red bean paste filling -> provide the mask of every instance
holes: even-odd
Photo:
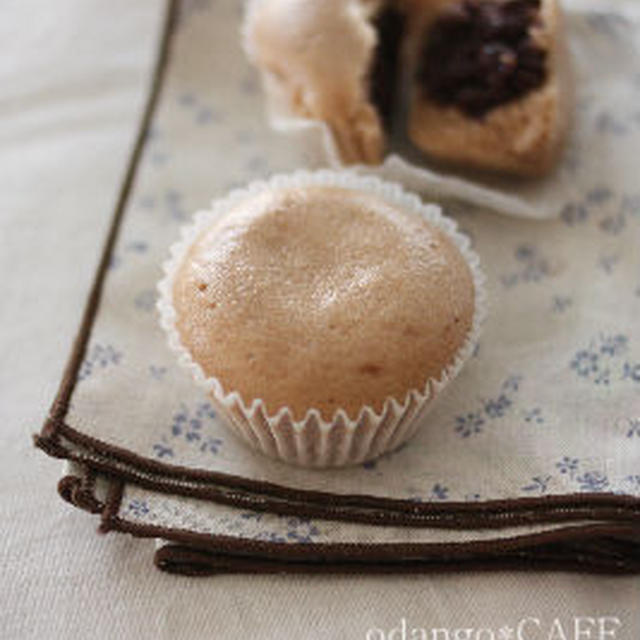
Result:
[[[374,27],[377,33],[377,45],[375,50],[369,79],[370,93],[370,98],[381,118],[385,128],[390,129],[395,104],[399,75],[399,62],[400,46],[405,32],[406,18],[401,12],[391,6],[387,6],[378,13],[373,22]]]
[[[417,81],[428,98],[443,106],[455,106],[471,117],[481,118],[491,109],[514,100],[541,86],[546,78],[546,52],[534,43],[529,34],[529,28],[539,20],[540,0],[508,0],[499,2],[488,0],[465,0],[450,7],[436,20],[428,31],[417,72]]]

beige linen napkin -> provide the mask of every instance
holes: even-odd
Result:
[[[192,574],[220,571],[404,571],[472,567],[566,568],[615,572],[640,570],[640,191],[633,153],[640,149],[640,61],[628,58],[640,36],[640,24],[633,14],[599,5],[571,4],[568,23],[579,89],[574,188],[556,221],[536,222],[501,216],[477,206],[447,201],[444,206],[471,238],[489,277],[491,313],[478,349],[458,379],[447,389],[415,438],[400,450],[358,467],[320,472],[291,467],[250,450],[222,426],[213,408],[173,358],[155,316],[155,289],[168,248],[191,213],[234,186],[274,172],[318,165],[323,155],[303,131],[298,140],[267,128],[258,80],[239,47],[240,5],[232,0],[171,7],[153,89],[94,287],[60,392],[36,444],[52,455],[71,461],[60,482],[60,494],[78,506],[102,515],[102,528],[166,540],[155,556],[159,567]]]

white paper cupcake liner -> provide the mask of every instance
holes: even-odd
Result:
[[[456,375],[474,350],[487,309],[485,278],[480,268],[478,255],[470,248],[469,239],[457,231],[455,222],[443,216],[438,205],[422,203],[418,197],[405,191],[398,185],[370,176],[360,176],[351,171],[320,170],[315,172],[301,171],[251,183],[246,188],[234,190],[224,198],[213,201],[210,209],[196,213],[192,224],[181,229],[181,239],[170,247],[170,259],[163,266],[165,276],[158,285],[160,322],[167,334],[169,346],[177,355],[179,362],[190,371],[196,382],[206,390],[218,411],[241,437],[252,446],[270,456],[294,464],[309,467],[335,467],[362,463],[397,447],[414,433],[434,399]],[[475,307],[471,329],[463,345],[438,379],[429,379],[423,389],[411,389],[401,401],[387,396],[380,413],[376,413],[372,407],[364,406],[356,419],[350,419],[342,408],[336,411],[332,421],[326,422],[317,409],[310,409],[302,420],[295,421],[288,406],[283,407],[274,415],[269,415],[262,399],[254,399],[248,404],[236,390],[225,390],[218,378],[208,377],[181,342],[176,326],[176,315],[172,299],[174,277],[189,248],[202,231],[240,202],[269,189],[288,187],[302,187],[314,185],[335,186],[370,193],[406,211],[419,215],[446,233],[463,255],[471,270],[475,289]]]

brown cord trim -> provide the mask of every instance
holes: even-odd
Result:
[[[163,492],[210,500],[219,503],[252,510],[369,524],[403,526],[426,526],[446,528],[491,528],[543,522],[558,522],[578,519],[640,521],[640,503],[635,497],[612,494],[588,494],[558,495],[479,502],[417,503],[409,501],[361,495],[334,494],[304,490],[298,490],[267,483],[257,483],[261,493],[246,491],[243,486],[252,487],[256,483],[239,477],[238,489],[230,482],[222,482],[218,485],[177,485],[159,475],[152,479],[140,474],[137,470],[111,464],[108,459],[94,460],[70,450],[65,456],[108,474],[115,474],[142,487]],[[189,481],[190,477],[178,476],[176,480]],[[83,435],[83,441],[92,440]]]
[[[104,505],[95,496],[94,488],[95,490],[96,472],[92,469],[86,469],[85,473],[81,476],[69,475],[62,477],[59,481],[57,487],[59,495],[66,501],[73,505],[91,513],[97,514],[102,512]]]
[[[267,496],[233,492],[215,487],[176,487],[160,480],[151,480],[132,472],[119,470],[119,477],[145,488],[167,493],[208,500],[242,509],[268,512],[286,516],[316,518],[376,525],[469,529],[484,528],[497,528],[546,522],[558,522],[582,520],[638,521],[638,508],[625,508],[624,504],[616,506],[570,505],[564,501],[556,507],[556,496],[550,496],[535,505],[518,504],[518,510],[507,511],[501,506],[489,508],[486,503],[477,511],[455,510],[455,503],[442,506],[432,503],[430,513],[419,512],[415,513],[346,507],[336,504],[318,504],[308,501],[279,500]],[[109,466],[91,462],[97,470],[108,473],[112,470]],[[594,494],[595,499],[603,499],[602,495]]]
[[[151,82],[151,88],[145,106],[134,145],[129,158],[124,178],[120,188],[112,219],[102,252],[96,275],[85,306],[80,327],[72,348],[57,395],[50,410],[50,416],[36,440],[37,446],[42,446],[42,440],[56,440],[56,423],[64,419],[68,410],[71,398],[77,382],[77,376],[83,360],[100,302],[104,282],[122,220],[135,178],[147,135],[158,101],[169,57],[171,34],[176,21],[179,0],[168,0],[158,54]]]
[[[193,576],[207,576],[230,573],[255,574],[259,573],[352,574],[430,573],[434,572],[516,570],[523,571],[540,570],[585,571],[608,574],[627,574],[636,572],[640,562],[640,529],[635,540],[601,535],[595,537],[570,535],[571,541],[561,531],[558,540],[516,549],[504,549],[500,541],[493,542],[494,551],[486,549],[467,552],[465,543],[457,545],[462,552],[445,554],[436,550],[425,553],[430,545],[368,545],[373,550],[384,546],[386,551],[379,559],[367,558],[351,560],[348,556],[327,560],[326,547],[352,547],[360,545],[312,545],[323,549],[321,556],[306,557],[307,545],[297,545],[300,549],[292,561],[286,558],[286,548],[276,543],[262,543],[257,550],[254,541],[175,532],[169,529],[158,529],[145,533],[170,540],[178,538],[181,542],[167,544],[155,553],[154,564],[160,569],[169,573]],[[124,484],[116,481],[111,486],[106,505],[91,495],[93,513],[103,511],[102,523],[98,531],[122,530],[137,536],[141,534],[140,527],[116,517],[121,505]],[[61,496],[76,506],[87,509],[68,493],[81,486],[91,492],[95,486],[95,473],[88,469],[84,476],[64,476],[58,484]],[[410,559],[403,557],[402,547],[413,547]],[[266,547],[281,547],[282,553],[275,554]],[[416,546],[425,548],[419,557],[414,554]],[[396,547],[396,554],[390,554],[390,547]],[[230,542],[232,551],[226,550]]]
[[[100,533],[106,533],[113,529],[113,524],[117,519],[117,514],[121,505],[124,488],[124,483],[115,479],[109,488],[106,501],[101,517],[101,523],[98,529]]]
[[[427,558],[405,562],[400,561],[360,563],[348,562],[279,562],[266,557],[253,557],[235,556],[183,545],[168,544],[156,551],[153,562],[160,570],[173,574],[191,576],[210,576],[222,574],[333,574],[343,575],[364,574],[368,575],[434,573],[469,571],[550,571],[586,572],[613,575],[626,575],[635,573],[636,569],[630,566],[617,566],[589,561],[583,558],[549,553],[542,547],[516,554],[493,557],[478,555],[465,558]]]
[[[273,510],[289,513],[294,509],[298,516],[303,508],[314,517],[353,520],[355,514],[370,510],[379,510],[359,521],[415,525],[419,518],[430,518],[429,526],[436,526],[434,518],[441,519],[448,526],[485,526],[492,515],[504,524],[541,522],[578,517],[639,520],[640,498],[607,494],[581,494],[487,501],[482,503],[420,503],[368,495],[344,495],[297,489],[217,472],[166,465],[92,438],[77,431],[64,423],[79,371],[98,310],[108,266],[136,175],[149,127],[158,102],[170,54],[171,38],[177,14],[178,0],[168,0],[160,48],[149,95],[121,188],[95,279],[86,304],[81,324],[57,395],[41,433],[34,438],[36,445],[54,457],[76,459],[86,464],[87,460],[71,452],[60,443],[60,436],[93,450],[106,460],[101,466],[91,463],[97,469],[122,477],[126,475],[116,463],[120,462],[160,477],[145,481],[148,487],[160,491],[190,495],[254,509]],[[71,479],[62,482],[62,494],[90,506],[85,492],[73,488]],[[208,486],[192,488],[170,484],[164,478],[202,483]],[[127,472],[137,483],[142,484],[141,477],[132,470]],[[221,491],[219,487],[239,491],[235,494]]]
[[[479,554],[492,555],[512,553],[514,555],[525,554],[532,545],[545,545],[560,541],[562,552],[566,553],[573,541],[580,542],[597,540],[601,537],[628,534],[630,530],[626,527],[617,530],[606,525],[594,525],[586,527],[572,527],[563,530],[560,537],[556,531],[521,536],[505,540],[493,541],[477,541],[465,543],[386,543],[372,544],[350,543],[276,543],[196,533],[147,525],[139,525],[114,517],[112,521],[112,528],[141,536],[174,540],[184,544],[192,544],[199,549],[245,557],[265,557],[273,560],[301,562],[312,564],[322,564],[330,562],[377,563],[385,562],[410,564],[424,560],[463,560]],[[636,553],[634,558],[628,558],[636,561],[640,559]]]
[[[189,575],[207,575],[231,572],[258,573],[360,573],[423,572],[470,569],[554,569],[616,574],[640,573],[640,528],[628,525],[598,524],[565,528],[561,530],[524,535],[504,540],[475,541],[460,543],[277,543],[226,536],[217,536],[127,521],[117,515],[121,506],[123,485],[115,483],[104,512],[101,531],[120,531],[140,537],[161,538],[178,544],[171,544],[156,552],[155,562],[158,567],[167,571]]]

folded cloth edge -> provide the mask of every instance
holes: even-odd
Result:
[[[59,494],[74,506],[101,515],[100,533],[115,531],[143,538],[155,538],[159,544],[154,557],[154,566],[169,573],[193,576],[207,576],[228,573],[288,573],[357,574],[422,573],[467,570],[554,570],[617,574],[631,574],[640,572],[640,531],[630,523],[598,523],[568,526],[532,534],[523,534],[507,539],[484,540],[456,543],[388,543],[380,544],[338,543],[282,543],[200,533],[144,523],[135,523],[118,516],[125,484],[121,479],[101,476],[89,467],[74,464],[69,465],[58,486]]]
[[[251,508],[284,513],[303,511],[315,517],[380,524],[391,523],[412,526],[423,522],[425,526],[464,527],[491,526],[491,514],[495,514],[495,526],[516,522],[533,522],[576,519],[585,517],[626,521],[622,528],[638,523],[640,498],[606,493],[591,494],[587,493],[473,503],[451,503],[444,505],[381,498],[377,496],[325,494],[264,483],[225,474],[167,465],[143,458],[88,437],[65,424],[65,418],[99,305],[105,275],[134,179],[146,136],[161,91],[164,74],[170,54],[171,36],[179,2],[175,0],[168,0],[160,48],[148,98],[116,206],[96,277],[89,296],[78,335],[57,396],[41,433],[35,437],[36,444],[52,456],[90,463],[90,474],[84,478],[65,477],[60,482],[60,494],[77,505],[97,514],[102,507],[93,493],[91,478],[99,473],[123,480],[138,482],[156,490],[200,497],[229,504],[229,489],[233,490],[234,499]]]
[[[130,465],[125,461],[101,455],[99,451],[67,443],[62,437],[55,446],[47,448],[50,455],[85,465],[95,473],[100,472],[157,492],[207,500],[235,507],[279,514],[366,524],[464,529],[493,528],[588,519],[640,523],[640,500],[632,496],[607,493],[586,493],[466,502],[424,503],[359,494],[338,494],[296,489],[206,471],[200,481],[193,481],[186,468],[183,474],[168,475],[161,464],[155,474],[142,466]],[[39,442],[40,447],[49,446]]]

